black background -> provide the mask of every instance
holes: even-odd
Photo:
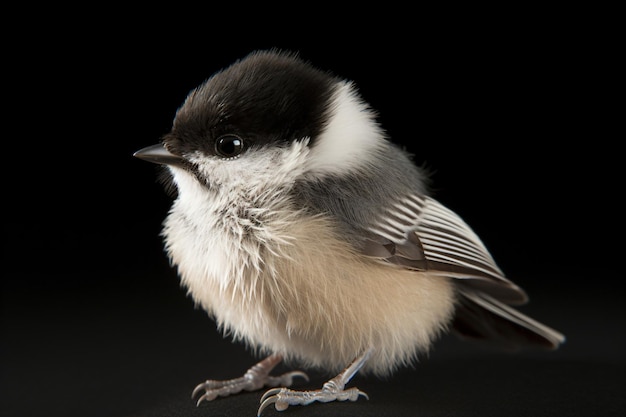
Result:
[[[447,335],[428,358],[386,381],[358,376],[351,384],[369,393],[372,400],[291,408],[283,415],[460,415],[604,415],[624,415],[624,274],[621,268],[623,247],[621,143],[624,129],[614,130],[618,114],[616,83],[616,50],[611,48],[612,26],[593,13],[558,10],[523,14],[504,12],[498,18],[445,14],[402,20],[381,15],[364,20],[327,15],[312,23],[288,17],[270,22],[257,17],[255,26],[242,23],[234,14],[203,14],[189,10],[173,29],[172,21],[151,21],[143,14],[125,18],[125,13],[96,13],[75,21],[55,20],[25,24],[13,36],[30,38],[7,46],[5,88],[3,228],[0,414],[10,416],[173,416],[254,415],[261,393],[248,393],[195,407],[188,395],[202,379],[237,377],[256,361],[245,348],[219,336],[212,321],[187,298],[163,251],[158,233],[171,201],[157,182],[155,166],[131,157],[135,150],[156,143],[167,130],[186,93],[212,74],[255,49],[274,47],[292,50],[321,68],[355,81],[393,141],[406,146],[431,173],[434,196],[461,215],[478,233],[508,276],[527,290],[532,301],[521,310],[565,333],[569,341],[557,352],[523,352],[511,354],[479,348]],[[311,389],[319,386],[329,375],[312,373]]]

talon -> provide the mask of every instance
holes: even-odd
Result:
[[[267,385],[271,387],[285,386],[289,386],[293,385],[294,378],[299,377],[303,379],[308,382],[309,380],[307,374],[301,371],[291,371],[293,372],[288,372],[276,377],[272,376],[268,376]]]
[[[217,396],[217,392],[213,391],[207,391],[206,393],[201,396],[198,400],[196,404],[197,407],[201,406],[199,405],[204,401],[210,401],[214,400]]]
[[[264,403],[272,395],[280,393],[283,389],[284,388],[273,388],[264,393],[260,401],[262,403]]]
[[[257,413],[257,417],[260,417],[264,409],[268,407],[268,406],[277,402],[279,397],[275,395],[268,398],[264,398],[267,396],[263,395],[262,402],[259,408]],[[276,406],[275,407],[278,409]]]
[[[363,396],[366,400],[369,400],[369,396],[364,392],[359,390],[358,393],[357,397],[354,401],[358,400],[359,396]]]
[[[201,383],[196,386],[192,393],[191,397],[192,399],[195,398],[196,395],[204,389],[205,389],[206,383],[205,381],[205,383]]]
[[[199,407],[203,400],[204,400],[204,396],[200,397],[196,403],[196,407]]]
[[[291,381],[295,377],[300,377],[304,379],[307,383],[309,380],[309,378],[307,374],[301,371],[293,371],[288,374],[288,375]]]

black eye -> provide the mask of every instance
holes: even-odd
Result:
[[[232,135],[225,135],[218,138],[215,144],[215,150],[218,155],[224,158],[231,158],[235,157],[239,155],[243,152],[244,148],[244,144],[242,139],[236,136]]]

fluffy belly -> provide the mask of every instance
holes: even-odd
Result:
[[[192,241],[187,248],[170,248],[170,253],[177,264],[183,281],[196,302],[202,305],[228,333],[262,351],[281,353],[288,359],[296,359],[307,365],[338,371],[371,346],[375,351],[363,370],[383,375],[414,360],[417,354],[427,350],[438,334],[445,330],[452,316],[454,307],[454,290],[449,280],[383,263],[356,253],[349,245],[335,238],[328,223],[321,218],[312,218],[290,225],[289,236],[272,247],[260,246],[250,249],[262,262],[242,261],[246,256],[233,256],[233,247],[225,246],[222,239],[220,247],[199,249]],[[212,265],[200,265],[197,261],[185,262],[181,257],[206,258],[207,249],[212,253]],[[238,260],[236,265],[229,265],[229,256]]]
[[[272,350],[296,357],[312,365],[338,371],[371,346],[376,349],[364,369],[383,375],[415,359],[416,355],[427,350],[437,335],[446,329],[453,313],[454,293],[451,282],[447,279],[379,263],[373,260],[361,258],[348,249],[316,239],[315,249],[300,246],[302,252],[318,251],[317,255],[307,258],[299,257],[300,262],[278,260],[276,278],[264,279],[267,308],[278,334],[272,343]]]

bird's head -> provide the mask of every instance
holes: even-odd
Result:
[[[292,53],[271,50],[254,52],[215,74],[198,87],[191,91],[177,112],[171,131],[163,137],[160,144],[142,149],[134,154],[139,158],[168,166],[179,191],[188,183],[214,190],[222,188],[244,190],[251,187],[291,184],[302,178],[319,178],[330,175],[345,175],[366,169],[374,162],[377,150],[384,141],[384,135],[367,104],[360,98],[353,84],[325,71],[319,70]]]

